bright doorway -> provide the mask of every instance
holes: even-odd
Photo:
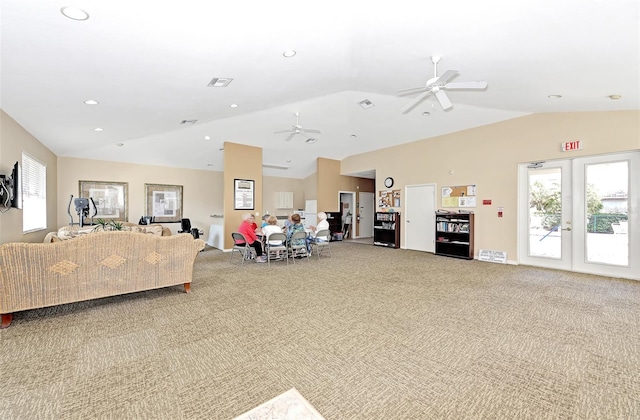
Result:
[[[519,169],[519,195],[518,238],[519,262],[523,264],[635,279],[640,279],[640,259],[631,257],[640,254],[640,229],[637,210],[640,206],[640,152],[625,153],[528,164],[520,164]]]

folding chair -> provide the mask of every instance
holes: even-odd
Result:
[[[268,263],[270,267],[270,261],[279,253],[285,257],[288,266],[288,257],[287,238],[286,234],[274,232],[269,235],[266,239],[265,244],[265,248],[267,256]],[[280,244],[276,244],[277,241]]]
[[[231,256],[230,263],[233,259],[233,255],[235,250],[241,254],[242,258],[241,264],[243,264],[245,260],[249,260],[255,256],[255,249],[250,246],[243,234],[236,232],[231,233],[234,244],[231,252]]]
[[[289,250],[293,258],[294,263],[295,265],[295,260],[296,254],[300,255],[303,251],[308,261],[309,257],[309,253],[307,250],[307,245],[306,232],[302,231],[294,232],[291,237],[289,241]]]
[[[331,256],[331,252],[330,245],[331,234],[329,230],[325,229],[326,230],[321,230],[317,232],[316,236],[312,239],[310,243],[312,252],[315,247],[316,256],[320,259],[320,255],[325,249],[329,251],[329,256]]]

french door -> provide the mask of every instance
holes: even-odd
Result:
[[[518,259],[523,264],[628,278],[640,279],[640,215],[640,152],[625,153],[519,165]]]

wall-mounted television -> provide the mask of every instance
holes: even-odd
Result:
[[[20,170],[19,162],[17,160],[12,170],[11,179],[12,189],[10,190],[11,194],[11,207],[22,209],[22,196]]]

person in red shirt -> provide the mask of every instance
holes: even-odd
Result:
[[[247,213],[242,216],[242,222],[239,227],[238,232],[242,234],[248,242],[250,246],[254,248],[256,252],[256,262],[263,263],[267,261],[266,257],[263,254],[262,244],[260,240],[258,240],[255,230],[257,226],[254,220],[254,216],[249,213]]]

